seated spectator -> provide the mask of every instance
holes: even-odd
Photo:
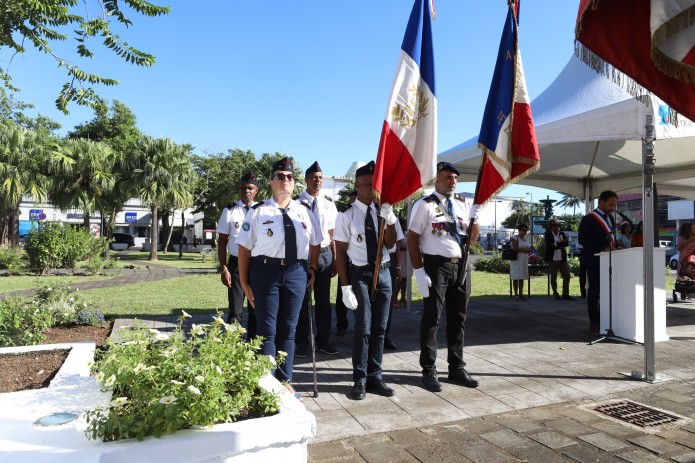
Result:
[[[632,225],[628,222],[624,222],[618,229],[616,245],[616,248],[621,249],[626,249],[632,247],[631,239],[632,233]]]
[[[637,227],[635,231],[632,236],[631,241],[632,247],[643,247],[643,223],[641,220],[637,225]]]
[[[680,226],[676,242],[676,249],[678,252],[682,252],[683,248],[687,243],[693,239],[693,228],[691,224],[686,222]]]

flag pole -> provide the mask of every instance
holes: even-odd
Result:
[[[381,260],[382,251],[385,232],[385,220],[379,217],[378,221],[379,225],[378,226],[379,230],[378,243],[376,258],[374,269],[373,276],[372,286],[370,294],[370,301],[374,303],[377,292],[377,287],[378,283]]]
[[[470,219],[469,225],[467,229],[467,239],[462,249],[462,257],[459,263],[457,281],[457,286],[462,286],[465,282],[465,276],[470,245],[471,240],[470,239],[473,227],[475,223],[475,219]],[[485,161],[485,153],[483,149],[483,155],[479,169],[475,192],[473,200],[474,205],[479,193],[480,183],[482,178],[483,168],[483,164]]]

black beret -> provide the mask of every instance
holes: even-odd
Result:
[[[253,184],[257,186],[258,184],[256,175],[251,172],[248,172],[243,175],[242,176],[240,180],[240,184],[248,183]]]
[[[273,164],[273,172],[280,171],[285,171],[294,172],[292,161],[287,157],[284,157],[284,158],[278,161]]]
[[[374,173],[375,165],[374,161],[370,161],[370,162],[361,167],[356,170],[355,176],[356,178],[365,175],[373,175]]]
[[[459,171],[456,169],[454,165],[448,162],[439,162],[437,165],[437,171],[449,171],[455,173],[456,175],[460,175]]]
[[[305,176],[309,176],[311,174],[318,172],[322,172],[322,171],[317,161],[316,161],[306,170],[305,175]]]

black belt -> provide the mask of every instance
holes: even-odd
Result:
[[[441,263],[445,263],[458,264],[461,259],[462,258],[450,258],[442,256],[437,255],[423,254],[423,258],[428,261],[432,261]]]
[[[362,266],[351,265],[352,268],[359,271],[373,271],[375,266],[371,264],[366,265]],[[379,267],[380,271],[382,269],[389,268],[391,265],[390,261],[382,264]]]
[[[286,266],[285,267],[291,266],[297,263],[306,264],[306,260],[301,259],[292,261],[282,258],[276,258],[265,256],[255,256],[251,258],[256,262],[268,265]]]

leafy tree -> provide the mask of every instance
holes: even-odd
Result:
[[[86,139],[73,139],[64,141],[50,155],[50,171],[52,175],[53,185],[49,194],[49,200],[63,210],[72,209],[78,209],[83,211],[85,229],[89,228],[91,212],[104,209],[103,198],[114,188],[114,178],[112,171],[115,161],[113,152],[107,144]]]
[[[152,262],[157,260],[157,247],[159,231],[158,224],[158,210],[162,207],[180,208],[191,204],[193,200],[192,187],[194,183],[194,175],[189,157],[188,148],[177,145],[169,139],[153,139],[148,137],[144,140],[142,149],[133,160],[131,177],[127,181],[128,187],[135,191],[140,198],[150,206],[152,220],[151,225],[151,233],[152,245],[149,258]]]
[[[152,66],[155,62],[155,57],[130,46],[113,31],[112,26],[127,27],[133,25],[123,8],[124,3],[131,11],[151,18],[169,13],[170,8],[155,5],[146,0],[113,0],[0,0],[0,49],[8,49],[9,58],[4,61],[5,65],[0,70],[0,78],[8,89],[18,90],[11,83],[10,69],[14,56],[24,54],[28,45],[51,56],[59,66],[66,69],[67,81],[63,86],[56,101],[56,107],[65,113],[70,102],[93,107],[104,107],[104,103],[91,86],[98,84],[109,86],[118,84],[117,80],[85,71],[67,57],[58,55],[53,45],[68,40],[68,34],[77,42],[75,59],[93,59],[92,41],[97,40],[125,62],[141,66]]]
[[[8,94],[5,88],[0,87],[0,120],[9,120],[13,121],[20,126],[36,132],[42,136],[56,136],[55,132],[62,127],[59,123],[51,119],[40,114],[35,118],[31,118],[24,114],[24,110],[34,108],[34,105],[15,99],[13,94]]]
[[[24,196],[29,194],[37,203],[45,200],[49,184],[48,177],[42,173],[41,167],[45,164],[45,146],[43,140],[36,133],[19,126],[10,120],[0,121],[0,246],[18,246],[19,207]]]

